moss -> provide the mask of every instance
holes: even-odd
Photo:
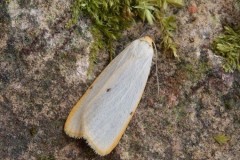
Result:
[[[105,48],[103,47],[107,45],[105,42],[106,41],[100,40],[104,37],[103,36],[100,31],[95,28],[92,28],[92,32],[96,40],[95,40],[91,46],[90,51],[91,51],[90,55],[90,59],[89,62],[90,62],[88,70],[88,74],[90,75],[94,67],[94,64],[97,63],[97,54],[100,50],[101,49]],[[110,57],[111,59],[111,56]]]
[[[209,65],[205,62],[199,62],[193,65],[194,64],[183,62],[181,62],[181,66],[180,67],[183,71],[180,73],[184,75],[184,71],[185,73],[186,78],[192,82],[197,82],[201,79],[202,79],[205,74],[206,76],[206,74],[210,69]]]
[[[91,49],[90,58],[90,71],[96,61],[98,53],[100,49],[106,48],[110,55],[111,60],[114,56],[115,49],[114,44],[121,36],[122,32],[135,23],[135,21],[140,20],[145,21],[151,25],[154,23],[159,27],[159,30],[162,34],[162,41],[161,46],[163,46],[165,52],[171,51],[176,58],[177,56],[177,52],[176,45],[173,39],[173,33],[176,28],[176,21],[174,16],[168,15],[168,11],[169,5],[175,6],[179,7],[183,5],[183,0],[140,0],[136,1],[132,0],[107,0],[99,1],[91,0],[85,1],[79,0],[75,0],[72,6],[72,19],[68,22],[67,27],[71,27],[72,25],[76,24],[80,15],[82,14],[90,17],[93,23],[92,32],[95,41],[92,45]]]
[[[38,157],[37,155],[37,160],[55,160],[55,157],[52,155],[39,155]]]
[[[216,135],[213,137],[215,141],[221,145],[227,143],[230,139],[231,138],[223,134],[218,134],[220,135]]]
[[[235,70],[236,70],[240,71],[240,28],[235,29],[235,30],[229,27],[225,27],[225,29],[224,34],[221,35],[214,40],[213,47],[217,54],[225,58],[225,61],[223,67],[226,72],[232,72]]]

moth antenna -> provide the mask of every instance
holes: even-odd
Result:
[[[156,55],[156,71],[157,85],[157,96],[159,97],[160,90],[159,85],[159,78],[158,74],[159,76],[158,67],[158,57],[157,50],[156,46],[154,42],[152,42],[154,47],[154,51]]]

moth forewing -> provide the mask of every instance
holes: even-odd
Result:
[[[153,54],[152,39],[148,36],[141,38],[134,41],[119,54],[104,70],[98,77],[91,86],[73,108],[68,117],[64,129],[68,136],[80,138],[82,137],[86,139],[88,143],[98,154],[103,156],[111,152],[115,148],[127,127],[130,120],[137,107],[143,93],[150,70]]]

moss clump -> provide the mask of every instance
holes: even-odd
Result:
[[[225,58],[225,62],[223,66],[224,70],[227,72],[232,72],[235,70],[236,70],[240,71],[240,28],[236,29],[235,30],[229,27],[225,27],[225,32],[214,40],[213,47],[217,54],[218,54],[224,57]]]
[[[210,68],[208,64],[206,62],[202,61],[198,62],[200,63],[195,63],[194,65],[190,63],[182,61],[179,65],[180,71],[177,75],[183,77],[180,79],[184,79],[189,80],[193,83],[195,83],[199,82],[199,80],[203,79],[207,72],[209,72]]]
[[[37,158],[37,160],[55,160],[55,157],[52,155],[38,155]]]
[[[213,137],[215,141],[221,145],[227,143],[230,139],[231,138],[223,134],[218,134],[220,135],[217,135]]]
[[[98,50],[105,48],[110,54],[110,58],[112,59],[114,51],[114,43],[121,35],[123,31],[133,24],[137,19],[141,19],[148,22],[150,24],[156,23],[160,30],[162,34],[162,41],[161,45],[163,46],[165,52],[168,51],[172,51],[173,55],[177,58],[177,53],[176,46],[173,40],[173,33],[176,27],[176,21],[174,17],[168,15],[168,6],[171,5],[179,7],[183,5],[183,0],[104,0],[100,1],[90,0],[75,0],[72,7],[72,18],[67,25],[69,27],[77,23],[80,13],[90,17],[93,23],[92,31],[95,41],[92,46],[91,51],[90,60],[91,66],[96,62]]]

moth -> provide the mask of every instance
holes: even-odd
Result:
[[[153,52],[152,40],[149,36],[145,36],[134,41],[129,45],[115,58],[110,63],[96,79],[72,109],[67,119],[64,127],[65,133],[71,137],[78,138],[82,138],[86,139],[90,147],[94,149],[96,153],[102,156],[109,154],[116,146],[124,133],[141,99],[150,71],[154,50]]]

